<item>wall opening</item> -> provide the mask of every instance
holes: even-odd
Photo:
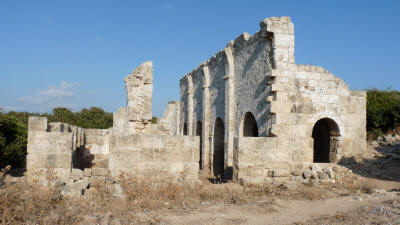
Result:
[[[186,136],[188,135],[188,128],[186,123],[184,123],[183,128],[183,135]]]
[[[255,118],[251,112],[247,112],[243,120],[243,136],[246,137],[257,137],[259,136],[258,131],[258,127]]]
[[[217,118],[216,122],[215,123],[213,137],[213,148],[214,152],[213,157],[213,171],[215,176],[219,176],[223,177],[224,173],[224,136],[225,132],[224,128],[224,124],[221,118]]]
[[[196,127],[196,136],[199,136],[200,138],[199,155],[200,153],[199,162],[199,169],[203,169],[203,155],[202,148],[203,144],[202,135],[202,125],[201,121],[198,121]]]
[[[335,141],[340,134],[338,124],[333,120],[328,118],[324,118],[317,121],[313,128],[312,137],[314,140],[314,144],[313,148],[314,152],[313,163],[324,163],[333,162],[337,151]]]

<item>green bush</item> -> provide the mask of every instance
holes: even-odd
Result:
[[[369,134],[375,137],[379,136],[392,130],[400,126],[400,92],[388,89],[383,91],[376,89],[368,89],[367,92],[367,130]]]
[[[20,119],[13,116],[0,113],[0,169],[8,165],[19,168],[25,167],[25,162],[27,139],[27,123],[23,123]]]

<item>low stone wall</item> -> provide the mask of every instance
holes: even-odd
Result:
[[[311,181],[314,182],[332,182],[335,177],[333,168],[338,165],[334,163],[313,163],[308,158],[310,157],[301,157],[301,155],[308,155],[306,154],[300,154],[299,157],[294,160],[292,158],[293,153],[289,152],[284,149],[278,148],[280,141],[278,137],[240,137],[234,139],[234,179],[247,183],[263,183],[286,182],[295,182],[306,183]],[[312,154],[312,149],[309,149]]]
[[[266,182],[272,182],[274,177],[279,177],[289,175],[289,166],[287,162],[289,161],[289,156],[287,152],[279,151],[277,147],[277,137],[240,137],[234,139],[234,177],[237,179],[255,183]]]
[[[142,135],[137,135],[121,136],[115,135],[110,138],[109,170],[113,176],[117,176],[122,172],[127,172],[139,177],[160,178],[170,177],[178,179],[181,178],[194,181],[198,179],[199,163],[199,137],[190,136]]]

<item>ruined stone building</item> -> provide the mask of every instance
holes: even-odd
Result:
[[[304,170],[314,163],[335,163],[366,150],[366,92],[350,90],[344,82],[321,67],[317,66],[295,64],[294,49],[294,26],[289,17],[272,17],[261,21],[259,31],[252,35],[244,33],[228,43],[226,47],[183,77],[180,82],[180,101],[169,102],[163,117],[155,124],[151,123],[151,107],[153,74],[151,61],[142,64],[125,79],[127,94],[127,107],[118,110],[114,115],[114,127],[105,130],[95,129],[84,129],[65,124],[55,123],[47,124],[47,118],[33,117],[29,119],[29,134],[27,167],[29,171],[51,168],[66,176],[74,168],[92,168],[101,167],[114,176],[123,171],[146,176],[151,174],[178,177],[184,173],[189,179],[196,180],[199,169],[209,171],[214,174],[254,182],[268,182],[293,176],[300,176]]]

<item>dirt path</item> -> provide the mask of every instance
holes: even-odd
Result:
[[[274,202],[271,209],[271,204],[264,204],[261,202],[250,205],[239,206],[218,204],[219,205],[204,205],[195,210],[191,210],[179,211],[159,216],[160,222],[166,224],[244,224],[284,224],[303,223],[309,220],[348,212],[356,210],[361,207],[366,206],[370,206],[381,203],[388,200],[400,201],[400,196],[396,193],[386,193],[384,194],[363,194],[359,196],[347,196],[314,201],[306,200],[279,200]]]

